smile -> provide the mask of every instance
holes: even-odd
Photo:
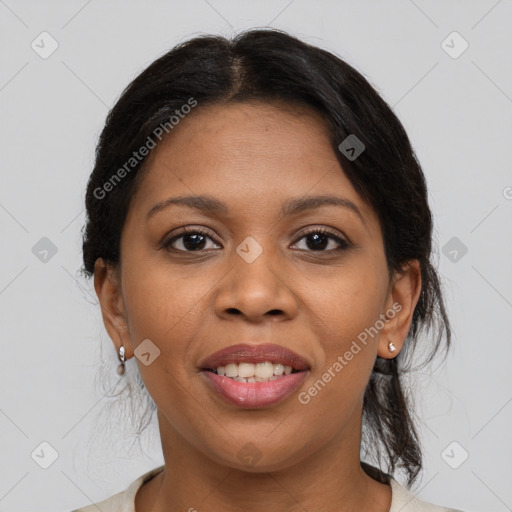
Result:
[[[299,370],[293,370],[291,366],[269,361],[255,364],[251,363],[231,363],[225,366],[221,366],[217,367],[216,372],[218,375],[225,376],[239,382],[245,382],[249,383],[260,382],[265,382],[275,380],[285,375],[297,372]]]
[[[303,382],[309,372],[309,366],[305,360],[293,352],[279,345],[235,345],[219,351],[208,358],[200,365],[201,373],[207,380],[209,387],[224,399],[227,403],[243,408],[266,408],[281,402],[293,393]]]

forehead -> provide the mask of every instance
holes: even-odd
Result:
[[[214,195],[235,209],[242,208],[247,211],[282,203],[291,197],[338,193],[355,203],[364,211],[370,213],[344,173],[331,142],[327,126],[320,114],[310,108],[291,104],[243,103],[232,102],[205,106],[198,105],[195,111],[180,121],[168,137],[153,149],[147,161],[133,206],[148,210],[157,202],[176,195]]]
[[[151,154],[147,165],[152,168],[173,165],[177,168],[186,166],[190,169],[201,166],[193,176],[200,178],[202,168],[230,170],[238,166],[239,175],[248,170],[260,171],[267,170],[269,178],[277,178],[281,169],[289,167],[290,158],[295,163],[302,161],[304,167],[316,161],[315,165],[319,167],[329,162],[331,166],[336,163],[336,158],[331,146],[326,125],[320,115],[310,108],[301,105],[285,104],[281,102],[273,104],[254,102],[236,102],[199,106],[179,123],[167,137],[155,149]],[[248,178],[246,172],[244,178]]]

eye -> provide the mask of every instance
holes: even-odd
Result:
[[[198,228],[184,228],[182,231],[168,240],[162,243],[162,248],[182,252],[198,252],[204,250],[210,249],[213,247],[207,247],[207,240],[215,242],[213,238],[208,231]],[[306,248],[300,250],[310,250],[316,252],[335,252],[344,250],[349,248],[351,244],[331,231],[324,228],[314,228],[304,233],[299,240],[308,239],[310,243],[306,242]],[[325,249],[334,244],[339,246],[325,250]]]
[[[166,248],[172,250],[184,252],[196,252],[208,249],[210,247],[205,247],[207,239],[214,241],[213,239],[207,231],[197,228],[189,229],[185,228],[181,232],[162,244],[162,248]],[[180,242],[177,245],[182,247],[175,247],[173,246],[176,242]]]
[[[315,228],[305,232],[299,240],[305,239],[309,239],[309,243],[306,241],[306,250],[310,249],[315,252],[335,252],[344,250],[350,248],[350,243],[338,236],[333,232],[324,228]],[[331,242],[335,242],[334,246],[338,243],[338,247],[330,248],[329,250],[325,250]]]

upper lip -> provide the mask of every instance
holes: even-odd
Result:
[[[280,345],[274,344],[260,344],[256,345],[248,344],[239,344],[226,347],[212,354],[198,364],[201,369],[214,369],[232,363],[252,363],[254,364],[268,361],[290,366],[294,369],[299,371],[306,370],[310,368],[306,360],[294,352]]]

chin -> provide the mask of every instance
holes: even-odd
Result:
[[[241,448],[234,452],[230,452],[231,457],[227,457],[225,452],[219,453],[217,450],[213,458],[216,462],[233,469],[249,473],[265,473],[278,471],[286,469],[298,463],[303,459],[305,455],[302,449],[298,451],[287,448],[281,444],[280,449],[276,450],[272,443],[262,444],[257,445],[250,441],[240,444]]]

